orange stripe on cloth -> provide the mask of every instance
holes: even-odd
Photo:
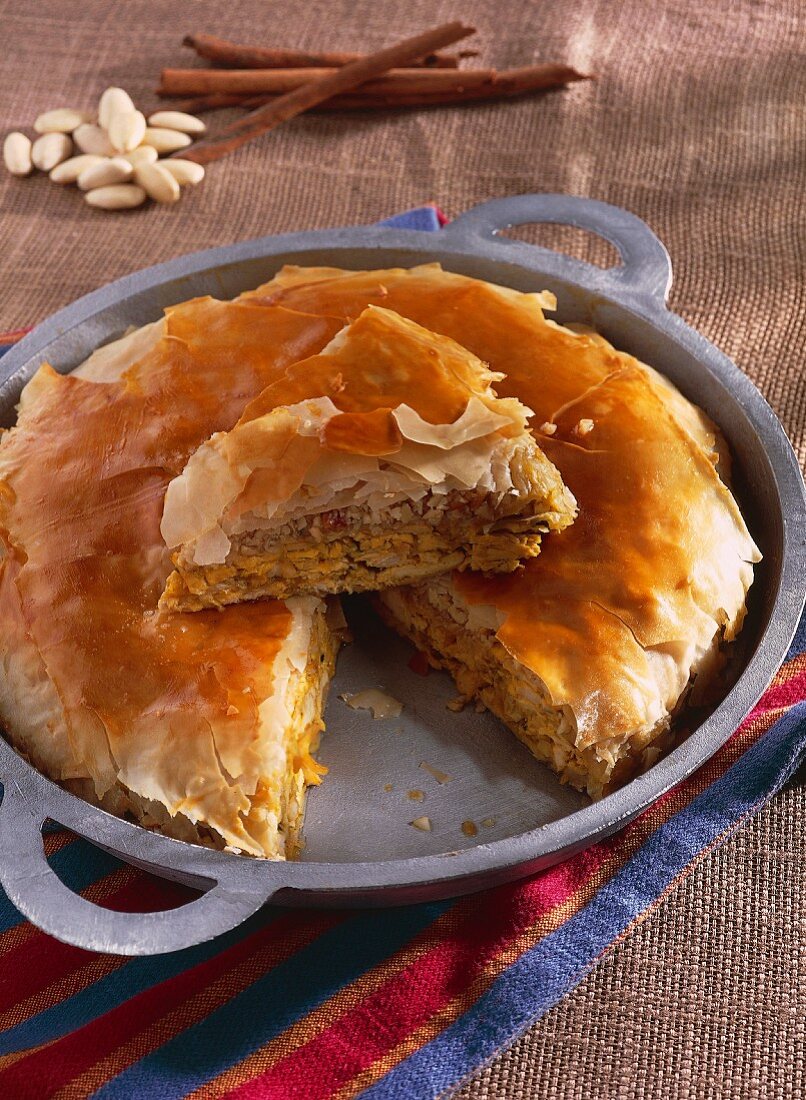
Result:
[[[779,688],[785,686],[806,673],[806,652],[796,655],[782,665],[773,678],[769,687],[763,694],[756,707],[751,711],[751,715],[758,707],[763,707],[767,698]],[[806,685],[802,696],[806,697]]]
[[[20,340],[32,330],[31,327],[27,327],[3,333],[0,333],[0,344],[12,344],[17,342]]]
[[[49,1045],[48,1041],[35,1047],[26,1049],[16,1052],[0,1056],[0,1071],[12,1065],[18,1061],[44,1049]]]
[[[43,837],[43,846],[46,857],[49,858],[57,852],[61,850],[77,839],[76,834],[69,831],[61,829],[57,831],[45,833]]]

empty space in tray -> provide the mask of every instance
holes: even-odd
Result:
[[[488,712],[476,713],[472,703],[457,714],[446,706],[458,693],[449,674],[431,669],[426,677],[408,666],[416,650],[382,624],[364,598],[343,600],[355,641],[342,648],[325,715],[326,729],[316,758],[330,769],[323,784],[309,792],[303,835],[306,843],[301,860],[344,862],[393,859],[448,852],[517,835],[553,821],[589,804],[587,796],[561,784],[547,768],[540,764],[501,722]],[[404,705],[398,718],[374,719],[369,710],[352,710],[339,696],[363,691],[377,687]],[[427,816],[432,830],[417,829],[409,823]],[[451,778],[441,783],[422,763]],[[477,835],[467,835],[461,826],[472,821]],[[422,792],[422,798],[409,796],[409,792]]]

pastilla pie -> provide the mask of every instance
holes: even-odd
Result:
[[[231,303],[202,298],[167,310],[165,318],[101,349],[69,377],[43,366],[23,392],[18,423],[0,442],[0,717],[11,741],[43,771],[93,801],[171,835],[261,856],[295,854],[306,786],[322,776],[314,757],[343,621],[327,575],[328,552],[313,538],[313,516],[355,508],[356,565],[412,582],[381,590],[376,598],[384,618],[454,676],[462,693],[485,704],[562,779],[598,797],[652,762],[673,738],[672,718],[719,667],[724,648],[740,629],[758,552],[725,481],[728,455],[714,426],[660,376],[593,333],[569,331],[544,317],[551,297],[513,291],[428,266],[356,273],[329,268],[285,268],[269,283]],[[462,530],[439,575],[393,573],[406,559],[399,544],[381,561],[372,558],[373,492],[388,477],[389,505],[423,534],[417,492],[445,502],[485,493],[484,530]],[[410,384],[393,398],[373,393],[366,363],[360,387],[335,362],[351,342],[382,343],[381,332],[393,347],[427,350],[427,363],[454,363],[463,383],[438,415]],[[258,562],[233,579],[243,601],[214,610],[172,610],[189,604],[197,549],[218,568],[255,538]],[[301,518],[306,532],[297,549],[312,554],[312,575],[284,599],[254,599],[261,561],[274,578],[283,573],[270,560],[282,525]],[[488,538],[501,524],[504,572],[452,569],[494,549]],[[267,438],[285,440],[267,478],[258,453]],[[481,474],[450,459],[479,450],[491,460]],[[193,490],[194,469],[213,469],[208,500]],[[211,571],[199,585],[215,604],[226,602]],[[428,537],[452,538],[437,516]],[[522,432],[526,416],[537,447]]]
[[[169,579],[162,607],[194,611],[249,599],[375,590],[415,582],[454,569],[510,573],[539,552],[542,534],[569,526],[576,506],[553,464],[543,454],[526,426],[530,411],[516,397],[498,398],[490,385],[501,378],[462,346],[382,307],[370,305],[319,353],[292,366],[248,405],[236,426],[205,441],[167,488],[161,530],[177,568]]]

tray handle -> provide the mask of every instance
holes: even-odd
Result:
[[[145,913],[126,913],[103,908],[74,893],[52,870],[45,855],[42,828],[48,814],[12,780],[6,779],[0,810],[0,882],[14,905],[38,927],[62,941],[88,950],[125,955],[152,955],[175,951],[209,940],[239,925],[266,902],[269,892],[235,887],[205,876],[201,881],[212,882],[211,888],[196,899],[175,909]]]
[[[479,205],[465,212],[442,230],[455,238],[496,240],[497,245],[539,253],[543,259],[556,258],[558,254],[551,249],[497,237],[502,229],[530,223],[564,224],[591,231],[611,243],[619,253],[622,263],[617,267],[604,270],[581,261],[572,261],[589,272],[595,272],[598,280],[639,297],[649,297],[665,305],[672,282],[672,264],[666,248],[646,223],[636,216],[621,208],[592,199],[562,194],[534,193],[496,199]]]

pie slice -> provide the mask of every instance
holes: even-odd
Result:
[[[575,524],[546,540],[542,553],[519,572],[500,577],[457,572],[379,594],[378,603],[384,618],[439,665],[450,669],[463,695],[483,702],[560,778],[598,798],[650,764],[680,735],[672,720],[689,700],[713,687],[729,643],[741,629],[758,552],[727,484],[728,450],[714,425],[663,377],[590,331],[571,331],[544,317],[551,296],[526,294],[446,272],[433,263],[418,268],[360,272],[290,267],[252,294],[253,300],[350,320],[374,301],[461,343],[502,376],[495,385],[500,396],[519,399],[533,409],[532,429],[579,503]]]
[[[295,854],[307,785],[319,782],[323,769],[312,759],[322,728],[324,702],[342,632],[339,607],[310,596],[193,615],[160,614],[157,605],[171,566],[159,529],[165,488],[200,443],[216,431],[232,428],[248,402],[291,363],[319,351],[342,325],[277,307],[202,299],[170,309],[163,320],[100,350],[70,377],[43,366],[22,394],[18,423],[0,442],[0,627],[4,641],[0,667],[0,719],[12,743],[44,772],[96,804],[176,837],[272,858]]]
[[[295,364],[257,396],[231,431],[215,435],[193,454],[181,475],[167,487],[161,531],[176,564],[161,604],[168,609],[194,610],[264,597],[282,598],[379,589],[420,580],[451,569],[510,573],[538,553],[543,533],[562,530],[572,522],[576,505],[553,464],[542,453],[526,426],[530,410],[515,398],[499,399],[490,385],[501,378],[455,341],[435,334],[385,308],[370,305],[317,355]]]

